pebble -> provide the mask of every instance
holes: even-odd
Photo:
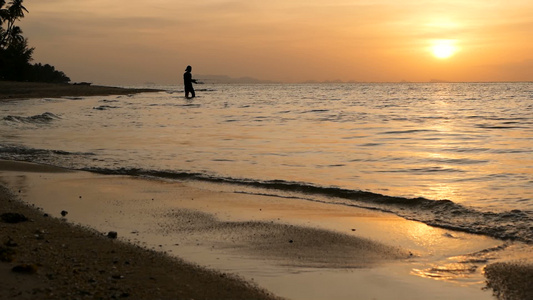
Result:
[[[11,247],[17,247],[18,245],[12,238],[8,237],[8,241],[4,243],[6,245],[4,246]]]

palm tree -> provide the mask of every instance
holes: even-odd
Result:
[[[5,0],[0,0],[0,48],[1,50],[3,46],[2,42],[4,38],[5,33],[5,29],[3,28],[3,24],[8,18],[9,14],[8,10],[3,8],[3,7],[5,4]]]
[[[24,17],[24,13],[29,11],[23,5],[23,0],[11,0],[6,7],[6,0],[0,0],[0,80],[24,80],[27,75],[27,71],[30,66],[29,62],[31,61],[34,48],[29,48],[27,39],[22,35],[22,31],[20,27],[15,25],[17,21]]]
[[[3,22],[6,16],[5,14],[4,16],[4,11],[3,7],[5,4],[5,0],[0,0],[0,24],[1,26]]]
[[[0,0],[0,29],[1,27],[0,36],[0,47],[5,48],[9,47],[13,43],[17,43],[21,42],[24,38],[22,36],[22,31],[19,26],[15,26],[15,22],[20,19],[24,17],[24,12],[29,12],[23,5],[23,0],[12,0],[7,8],[2,8],[5,4],[5,0]],[[8,23],[4,30],[4,23]]]
[[[0,80],[29,81],[39,81],[68,83],[70,80],[63,72],[57,71],[50,65],[41,66],[41,64],[33,65],[30,64],[34,49],[28,46],[28,40],[22,35],[22,31],[20,27],[15,25],[16,22],[23,18],[28,11],[23,5],[23,0],[10,0],[6,7],[6,0],[0,0]]]

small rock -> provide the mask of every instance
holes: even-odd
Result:
[[[447,233],[442,234],[442,236],[450,238],[457,238],[450,233],[446,232]]]
[[[28,221],[28,218],[22,214],[18,213],[3,213],[0,217],[4,223],[18,223]]]
[[[16,247],[19,245],[10,237],[8,237],[8,241],[4,243],[5,246],[10,247]]]
[[[67,211],[63,210],[62,209],[61,214],[64,218],[68,213]]]
[[[289,240],[289,243],[293,243],[293,240]]]
[[[22,265],[18,265],[12,268],[12,272],[28,274],[33,274],[37,272],[37,266],[33,264],[20,264]]]
[[[114,231],[110,231],[109,233],[108,231],[107,237],[112,239],[116,239],[118,235],[118,233]]]
[[[356,229],[351,229],[351,231],[356,231]]]
[[[14,260],[16,252],[14,249],[2,246],[0,246],[0,261],[5,262],[11,262]]]

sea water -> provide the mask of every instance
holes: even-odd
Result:
[[[199,180],[265,190],[274,194],[298,194],[305,199],[384,210],[431,225],[533,243],[533,83],[357,83],[353,84],[214,84],[196,85],[198,98],[186,99],[180,86],[160,86],[165,91],[124,96],[70,97],[7,101],[0,105],[0,158],[28,161],[109,174],[124,174],[162,178],[166,180]]]

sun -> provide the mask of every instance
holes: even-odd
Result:
[[[434,42],[432,48],[431,46],[431,51],[436,58],[443,59],[449,58],[457,52],[457,48],[454,44],[454,41],[450,40],[438,40]]]

